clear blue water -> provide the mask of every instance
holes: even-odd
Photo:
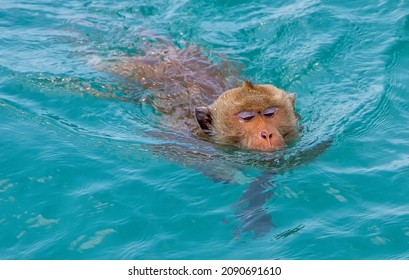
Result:
[[[2,0],[0,9],[0,259],[409,259],[409,111],[409,2],[404,0],[371,1],[367,0],[342,1],[316,0],[268,1],[159,1],[108,1]],[[250,164],[241,164],[240,174],[244,181],[226,183],[206,176],[202,170],[215,168],[212,163],[201,162],[201,168],[187,166],[164,153],[155,152],[154,145],[177,144],[144,134],[156,127],[151,122],[159,117],[151,108],[143,108],[137,104],[99,97],[95,94],[124,93],[128,88],[120,78],[94,67],[96,59],[136,54],[142,41],[141,29],[169,39],[177,45],[197,45],[208,51],[245,65],[244,77],[259,83],[271,83],[298,94],[298,112],[303,116],[304,134],[295,147],[301,150],[332,137],[332,145],[319,156],[266,179],[257,179],[262,172]],[[270,217],[273,225],[264,235],[256,236],[256,223],[246,228],[238,215],[237,204],[248,188],[258,182],[270,184],[272,191],[256,210]],[[235,154],[224,157],[221,150],[220,172],[235,168]]]

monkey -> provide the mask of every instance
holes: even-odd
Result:
[[[151,50],[142,56],[122,59],[117,63],[111,65],[111,71],[115,73],[137,82],[143,87],[154,93],[148,100],[156,110],[162,113],[164,118],[163,123],[172,130],[189,132],[202,139],[220,144],[234,146],[244,149],[272,152],[282,149],[299,138],[299,123],[300,117],[295,110],[296,96],[269,84],[254,84],[246,80],[242,81],[236,77],[240,70],[227,64],[216,65],[206,57],[198,47],[190,47],[180,50],[171,44],[167,44],[165,48]]]
[[[272,180],[276,174],[312,161],[329,147],[332,141],[325,141],[307,150],[301,149],[295,152],[285,153],[285,148],[298,140],[302,131],[300,124],[300,116],[296,111],[296,95],[285,91],[270,84],[256,84],[241,78],[242,66],[227,62],[215,63],[198,47],[187,46],[181,49],[165,40],[160,40],[160,48],[150,45],[139,56],[114,58],[106,69],[110,72],[135,82],[150,93],[142,98],[144,102],[151,104],[161,115],[162,125],[170,132],[161,131],[153,135],[176,140],[170,145],[156,145],[152,151],[191,168],[195,168],[216,181],[221,180],[236,182],[240,180],[250,186],[235,206],[237,217],[242,223],[235,232],[237,236],[247,232],[254,232],[256,237],[268,234],[273,227],[272,218],[264,209],[264,204],[272,197],[274,184]],[[238,157],[234,154],[218,152],[217,148],[209,147],[207,143],[234,147],[247,152],[263,152],[256,158],[243,153]],[[250,182],[246,181],[240,170],[246,169],[249,165],[260,169],[262,174]],[[193,141],[198,139],[205,140],[192,143],[192,137],[184,137],[182,133],[194,136]]]

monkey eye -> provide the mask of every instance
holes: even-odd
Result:
[[[256,115],[256,113],[255,112],[243,111],[245,112],[240,112],[238,115],[238,116],[241,120],[248,121],[255,117]]]
[[[274,107],[270,108],[269,108],[263,111],[262,114],[263,115],[267,117],[273,116],[278,110],[278,108]]]

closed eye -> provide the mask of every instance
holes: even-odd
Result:
[[[239,120],[248,121],[252,119],[256,116],[256,113],[254,112],[246,111],[242,111],[244,112],[240,112],[237,116],[241,119]]]
[[[263,111],[262,114],[263,116],[270,117],[276,114],[278,110],[278,108],[274,107],[270,108],[269,108]]]

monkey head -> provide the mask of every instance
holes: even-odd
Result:
[[[225,92],[212,104],[207,107],[195,107],[195,117],[203,133],[213,138],[218,142],[235,145],[248,149],[267,151],[275,151],[284,147],[290,142],[296,140],[299,134],[298,127],[299,116],[295,111],[295,94],[290,94],[271,85],[256,85],[249,82],[245,81],[241,87],[232,89]]]

